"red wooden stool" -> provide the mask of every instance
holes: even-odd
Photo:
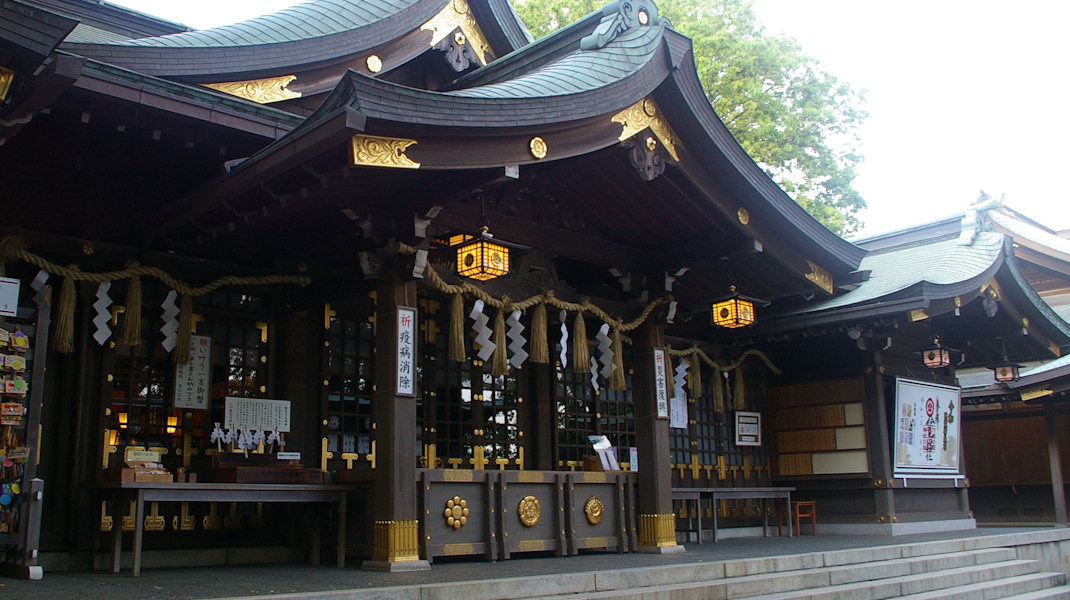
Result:
[[[816,505],[816,501],[795,501],[791,503],[791,509],[789,518],[793,520],[795,534],[801,536],[800,521],[807,518],[811,520],[811,535],[816,536],[816,526],[817,522]],[[783,520],[785,516],[783,506],[778,506],[778,516],[777,520],[778,536],[782,535],[782,528]]]

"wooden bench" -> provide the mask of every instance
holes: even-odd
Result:
[[[675,487],[672,490],[672,499],[683,503],[688,516],[688,533],[695,531],[697,543],[701,543],[702,521],[702,500],[709,499],[712,511],[712,534],[714,543],[718,542],[717,527],[717,500],[728,499],[760,499],[763,524],[763,537],[768,534],[768,512],[766,504],[768,500],[783,500],[790,505],[790,498],[791,492],[795,491],[795,487],[761,487],[743,488],[739,487],[709,488]],[[697,517],[697,529],[692,529],[693,521],[688,506],[691,501],[695,502],[695,513]],[[792,525],[789,520],[788,527],[789,537],[794,535]]]
[[[117,507],[130,500],[135,503],[135,525],[133,533],[133,554],[131,574],[137,578],[140,574],[142,544],[146,502],[257,502],[280,503],[325,503],[335,505],[337,545],[337,563],[340,568],[345,566],[346,496],[347,487],[297,484],[178,483],[112,482],[98,485],[99,493],[112,499]],[[119,573],[122,537],[123,531],[117,510],[112,530],[112,573]],[[312,562],[318,563],[320,528],[315,527],[312,537]]]

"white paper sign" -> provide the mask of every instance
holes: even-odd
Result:
[[[20,286],[20,280],[16,279],[0,277],[0,316],[8,316],[13,317],[17,316],[18,301]]]
[[[212,341],[210,336],[192,335],[191,340],[191,348],[189,363],[176,365],[174,399],[175,408],[184,409],[205,410],[209,408],[211,380],[211,355]]]
[[[736,411],[735,416],[735,446],[761,446],[761,413],[756,412]]]
[[[416,310],[412,308],[397,307],[397,352],[396,375],[396,396],[415,396],[416,370]]]
[[[665,352],[662,348],[661,349],[654,349],[654,381],[656,400],[657,418],[669,418],[669,413],[667,383],[667,374]]]
[[[670,428],[688,429],[688,413],[686,392],[679,391],[672,397],[670,409]]]
[[[232,430],[259,430],[276,431],[285,433],[290,432],[290,401],[253,398],[235,397],[228,396],[225,400],[224,418],[223,427]]]
[[[895,451],[894,471],[896,476],[908,474],[923,474],[955,476],[959,475],[960,453],[959,415],[960,409],[960,388],[904,379],[896,379],[896,394],[895,437],[893,442]]]

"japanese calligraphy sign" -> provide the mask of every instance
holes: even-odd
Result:
[[[654,382],[657,414],[657,418],[669,419],[668,383],[667,377],[666,356],[664,349],[654,348]]]
[[[286,432],[290,432],[290,423],[291,405],[290,401],[227,396],[225,400],[224,417],[223,427],[232,430],[250,430]]]
[[[416,308],[399,307],[397,309],[397,339],[396,384],[395,393],[399,396],[416,396]]]
[[[211,336],[204,336],[192,335],[191,340],[191,348],[189,363],[176,365],[175,372],[174,406],[178,409],[208,410],[209,406],[211,381],[212,341]]]
[[[923,474],[953,476],[959,475],[960,455],[960,390],[956,387],[903,379],[896,379],[896,409],[894,425],[895,475],[900,476]]]

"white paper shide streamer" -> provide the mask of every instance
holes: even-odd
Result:
[[[171,290],[161,305],[163,312],[162,316],[163,326],[159,329],[164,336],[164,340],[160,343],[166,351],[170,352],[175,348],[177,341],[179,309],[175,303],[177,296],[176,290]]]
[[[522,365],[529,355],[524,349],[526,341],[523,334],[525,327],[520,321],[522,312],[519,310],[514,310],[506,320],[507,330],[506,336],[510,340],[508,347],[510,354],[508,361],[512,367],[517,368]]]
[[[679,364],[676,366],[674,374],[674,394],[670,402],[670,428],[688,429],[688,412],[686,386],[686,378],[689,367],[687,360],[681,358]]]
[[[482,361],[486,361],[492,356],[496,346],[491,340],[492,330],[488,327],[489,319],[483,311],[485,304],[482,300],[476,300],[469,316],[475,321],[472,328],[476,334],[475,343],[480,346],[478,356]]]
[[[589,371],[591,376],[591,386],[596,394],[600,388],[598,382],[598,371],[599,373],[598,363],[594,357],[590,357],[590,367]]]
[[[96,315],[91,322],[96,326],[96,330],[93,334],[93,338],[99,345],[103,345],[111,335],[112,332],[109,323],[111,316],[109,311],[112,301],[108,294],[112,283],[108,281],[99,284],[96,296],[96,300],[92,306],[96,311]]]
[[[561,310],[559,316],[561,324],[560,329],[561,333],[560,344],[560,362],[562,368],[566,368],[568,363],[567,358],[567,344],[569,337],[568,329],[566,325],[567,313],[565,310]]]
[[[612,348],[612,340],[609,335],[609,324],[603,323],[596,337],[600,354],[599,359],[602,365],[601,372],[601,376],[606,379],[609,379],[615,368],[613,361],[614,355]]]

